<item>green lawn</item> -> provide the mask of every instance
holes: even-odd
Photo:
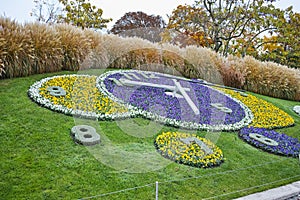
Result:
[[[93,199],[155,199],[155,182],[159,181],[159,199],[230,199],[264,190],[300,180],[300,166],[299,159],[280,156],[266,153],[251,146],[239,139],[236,132],[226,132],[218,133],[196,132],[201,136],[216,140],[216,145],[221,148],[226,159],[224,163],[219,167],[207,169],[200,169],[168,162],[157,153],[156,158],[153,142],[158,130],[176,130],[170,127],[162,127],[154,122],[139,118],[134,120],[122,121],[97,122],[79,119],[64,115],[39,106],[28,98],[27,90],[34,82],[46,77],[70,72],[59,72],[61,73],[36,75],[28,77],[0,80],[0,103],[1,107],[0,124],[1,167],[0,192],[0,199],[78,199],[86,197],[98,196]],[[85,147],[74,143],[70,135],[70,129],[77,124],[89,124],[94,126],[101,135],[102,144],[94,147]],[[295,120],[296,126],[277,130],[300,139],[300,118],[292,111],[292,107],[300,103],[255,95],[271,102],[291,115]],[[140,156],[144,152],[154,156],[154,163]],[[100,195],[120,190],[124,191],[101,196]],[[149,132],[145,138],[145,132],[153,129],[153,133]],[[138,187],[129,191],[123,189]],[[135,129],[130,129],[130,124],[134,125]]]

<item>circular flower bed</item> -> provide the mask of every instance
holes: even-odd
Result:
[[[131,110],[135,113],[162,123],[178,127],[193,129],[208,129],[223,130],[227,131],[232,130],[237,130],[249,124],[253,117],[251,112],[244,104],[228,95],[210,87],[203,85],[201,81],[197,80],[192,80],[165,74],[153,72],[149,72],[133,70],[119,70],[117,71],[111,71],[101,75],[97,80],[97,87],[102,93],[106,94],[115,101],[126,105]]]
[[[276,154],[293,157],[298,157],[300,152],[300,143],[298,139],[288,136],[289,135],[279,133],[273,130],[263,129],[265,128],[259,128],[251,127],[249,128],[244,128],[240,130],[239,134],[240,138],[241,138],[248,143],[265,151]]]
[[[158,151],[162,156],[166,158],[174,161],[181,164],[189,165],[194,167],[205,168],[217,166],[221,164],[224,160],[223,154],[221,150],[214,144],[210,141],[204,138],[202,138],[194,134],[190,134],[177,132],[164,132],[157,136],[154,143]]]
[[[28,96],[33,100],[42,106],[65,114],[77,116],[94,119],[109,119],[122,118],[132,116],[132,112],[128,112],[127,108],[111,100],[106,96],[99,92],[99,91],[95,86],[96,76],[82,75],[64,75],[60,76],[49,77],[41,80],[33,84],[28,91]]]
[[[268,102],[258,98],[250,94],[247,94],[247,98],[240,93],[232,90],[224,89],[220,89],[235,98],[239,100],[247,106],[252,112],[254,117],[252,121],[249,126],[251,126],[259,128],[267,128],[269,129],[286,127],[291,126],[294,124],[294,119],[289,115],[285,112],[272,104]]]

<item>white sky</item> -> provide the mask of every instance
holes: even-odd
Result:
[[[150,0],[146,1],[140,0],[91,0],[91,3],[102,9],[103,13],[102,17],[107,18],[111,18],[114,20],[108,24],[108,28],[111,28],[116,21],[122,17],[125,13],[130,12],[142,11],[149,15],[161,15],[167,23],[167,15],[170,15],[175,8],[179,5],[189,4],[190,5],[194,3],[194,0]],[[36,19],[30,16],[30,12],[31,12],[34,6],[33,0],[0,0],[0,16],[4,15],[21,23],[26,22],[33,21]],[[275,3],[276,7],[284,9],[291,5],[293,6],[293,10],[300,13],[300,0],[280,0]]]

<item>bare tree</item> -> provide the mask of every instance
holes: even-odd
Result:
[[[62,12],[62,7],[59,1],[57,0],[34,0],[34,3],[35,5],[30,14],[31,16],[35,17],[37,21],[47,23],[53,24],[58,22],[58,17]]]

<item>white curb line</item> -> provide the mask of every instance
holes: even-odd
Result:
[[[298,181],[287,185],[261,192],[253,194],[243,197],[235,199],[236,200],[283,200],[294,196],[299,194],[300,192],[300,181]],[[299,198],[300,200],[300,195]]]

